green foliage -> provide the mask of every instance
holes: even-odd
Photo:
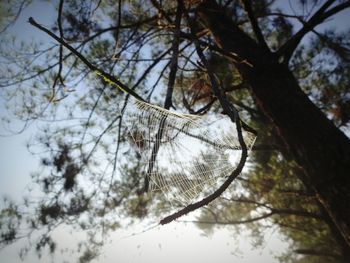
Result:
[[[1,228],[0,235],[1,239],[0,240],[0,246],[2,247],[5,245],[10,244],[15,240],[18,238],[18,228],[20,225],[22,218],[22,216],[17,205],[12,202],[6,198],[3,198],[1,206],[0,215],[0,230]]]
[[[282,156],[279,149],[283,149],[283,144],[275,140],[273,133],[266,132],[263,136],[258,137],[257,145],[275,145],[275,150],[268,150],[264,149],[252,152],[250,169],[236,182],[234,190],[229,195],[217,200],[198,217],[198,225],[206,231],[213,231],[213,227],[223,225],[234,226],[236,231],[243,225],[250,231],[257,244],[262,245],[264,240],[263,234],[265,229],[275,226],[280,230],[289,241],[291,250],[280,257],[281,262],[322,262],[318,260],[326,262],[342,262],[342,248],[334,236],[331,224],[323,212],[315,194],[309,191],[296,175],[304,172],[292,161]],[[306,250],[319,252],[314,255],[307,255],[296,259],[295,252]],[[266,126],[265,131],[270,130]]]
[[[123,121],[123,113],[130,97],[102,81],[66,49],[60,50],[60,44],[24,43],[12,38],[1,44],[0,88],[10,113],[23,121],[26,127],[35,120],[39,130],[28,146],[31,152],[40,153],[41,171],[32,175],[34,181],[41,186],[44,196],[36,202],[24,202],[25,209],[5,199],[0,213],[1,247],[29,234],[21,229],[41,230],[44,234],[32,244],[40,256],[44,248],[53,254],[57,246],[50,234],[60,223],[73,226],[82,231],[90,231],[88,240],[80,245],[80,262],[88,262],[97,257],[103,242],[95,240],[99,233],[103,237],[125,224],[125,218],[136,220],[153,217],[160,218],[176,208],[171,206],[160,193],[148,194],[142,192],[144,181],[140,156]],[[257,146],[252,152],[246,171],[234,183],[230,191],[201,211],[197,225],[207,232],[214,231],[213,225],[235,226],[230,229],[239,233],[243,226],[249,230],[257,245],[263,245],[263,230],[274,225],[292,245],[280,260],[286,262],[334,262],[343,256],[343,249],[315,196],[299,178],[303,178],[302,169],[295,164],[270,121],[258,107],[257,99],[251,96],[250,88],[240,74],[239,63],[233,60],[234,54],[222,54],[202,24],[197,24],[198,35],[214,74],[227,98],[240,110],[241,117],[259,132]],[[63,38],[96,65],[121,80],[146,99],[163,105],[172,56],[170,49],[175,31],[173,24],[167,20],[175,20],[176,1],[161,1],[160,9],[139,1],[97,1],[64,1],[62,18]],[[340,127],[348,127],[350,119],[350,96],[349,92],[350,62],[349,32],[326,30],[315,32],[295,53],[289,65],[304,91],[320,109]],[[196,55],[186,19],[182,18],[182,30],[176,82],[173,97],[173,105],[177,110],[194,114],[222,113],[211,90],[207,73]],[[309,15],[304,11],[319,7],[321,1],[301,1],[302,13],[296,16],[283,14],[283,10],[276,9],[271,1],[253,1],[253,9],[269,47],[274,51],[284,45],[295,32],[295,24]],[[252,37],[256,38],[240,1],[221,1],[236,23]],[[13,20],[19,1],[12,3],[0,2],[0,26],[6,25]],[[196,1],[185,1],[193,17]],[[54,16],[50,28],[59,35],[58,25]],[[309,251],[324,252],[317,255],[305,255]],[[11,120],[4,121],[11,128]],[[298,255],[294,252],[306,252]]]

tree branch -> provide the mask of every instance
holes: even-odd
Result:
[[[309,212],[308,211],[298,210],[287,208],[274,208],[264,203],[258,202],[254,200],[243,198],[236,198],[238,199],[232,198],[222,198],[227,201],[232,202],[243,203],[255,205],[259,207],[263,207],[267,209],[269,209],[272,214],[289,215],[299,216],[308,218],[312,218],[320,220],[325,221],[325,218],[321,214]]]
[[[327,0],[320,8],[308,21],[304,23],[303,27],[293,36],[277,51],[277,55],[283,58],[283,63],[288,63],[294,52],[304,36],[311,31],[318,25],[324,21],[324,20],[346,8],[350,7],[350,1],[347,1],[334,7],[330,10],[326,11],[336,0]]]
[[[119,37],[121,21],[122,13],[122,5],[121,0],[119,0],[118,3],[118,14],[117,25],[114,36],[116,44],[115,43],[115,48],[114,53],[112,58],[113,60],[117,60],[118,58],[118,56],[116,56],[116,52],[118,47]]]
[[[242,149],[240,160],[235,170],[231,173],[227,179],[218,189],[208,196],[201,200],[195,203],[189,205],[175,213],[168,216],[161,220],[159,223],[163,225],[169,223],[182,216],[187,214],[208,204],[220,196],[229,186],[233,181],[242,171],[246,161],[247,157],[247,147],[243,138],[242,131],[241,122],[237,111],[232,104],[229,103],[226,97],[219,88],[215,77],[211,70],[210,65],[206,59],[200,47],[199,42],[194,35],[194,42],[196,49],[197,53],[203,64],[206,68],[211,83],[211,87],[215,96],[218,98],[221,105],[223,109],[228,115],[230,117],[231,121],[235,123],[239,142]],[[194,33],[193,29],[193,25],[191,19],[187,16],[188,21],[191,29],[191,32]]]
[[[179,49],[180,37],[180,28],[182,15],[184,7],[182,1],[178,1],[178,4],[176,12],[175,25],[174,35],[171,50],[172,48],[172,56],[170,64],[170,69],[169,78],[166,96],[164,107],[166,109],[170,109],[168,108],[173,107],[172,101],[172,97],[175,81],[178,64]]]
[[[4,32],[11,26],[16,22],[20,15],[23,10],[29,5],[31,1],[27,0],[23,0],[20,4],[18,9],[12,20],[3,27],[3,29],[1,29],[0,34],[2,34]]]
[[[63,48],[62,44],[60,44],[59,49],[59,67],[58,72],[54,80],[54,82],[52,88],[52,93],[51,97],[49,101],[57,101],[62,99],[63,98],[58,99],[55,99],[56,93],[56,86],[58,81],[60,81],[61,85],[64,85],[64,82],[62,77],[63,61]],[[62,13],[64,0],[60,0],[59,4],[57,21],[59,32],[60,38],[63,39],[62,17]],[[62,97],[64,98],[65,96]]]
[[[164,106],[165,109],[170,109],[170,107],[174,107],[172,103],[172,98],[176,76],[177,69],[178,65],[179,45],[180,39],[180,28],[183,9],[184,7],[182,1],[179,0],[177,6],[175,22],[175,27],[173,39],[172,46],[171,45],[172,56],[170,64],[170,70],[168,83],[166,96]],[[150,175],[152,172],[155,161],[157,157],[160,146],[160,142],[162,138],[164,129],[165,121],[165,117],[161,120],[158,131],[155,137],[155,142],[152,149],[151,155],[151,159],[148,163],[148,168],[146,173],[144,189],[145,192],[148,192],[150,179]]]
[[[67,43],[62,39],[47,29],[39,24],[31,17],[30,17],[28,21],[30,24],[49,35],[50,36],[68,49],[80,59],[88,68],[102,76],[105,79],[113,83],[120,89],[140,100],[145,101],[142,97],[141,97],[134,91],[124,84],[119,80],[113,76],[105,72],[89,62],[83,55],[70,45]]]
[[[151,0],[152,5],[157,9],[160,15],[166,19],[169,24],[173,24],[173,22],[169,15],[165,12],[161,5],[156,1],[158,0]],[[159,15],[158,18],[160,18]]]
[[[273,213],[275,212],[270,212],[259,216],[242,220],[233,220],[221,221],[217,220],[213,221],[204,221],[198,220],[200,221],[192,220],[186,221],[188,220],[180,221],[183,222],[194,223],[198,224],[202,224],[221,225],[234,225],[251,223],[268,218],[275,214]]]
[[[297,249],[293,251],[298,254],[308,255],[324,257],[330,257],[339,260],[343,261],[344,259],[342,256],[329,252],[323,250],[315,249]]]
[[[253,11],[251,3],[251,0],[241,0],[241,1],[251,23],[252,27],[254,33],[257,38],[259,45],[261,46],[268,51],[270,51],[268,46],[263,35]]]

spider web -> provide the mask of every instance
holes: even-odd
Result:
[[[241,150],[235,126],[228,118],[220,114],[202,116],[176,113],[157,106],[140,101],[132,98],[133,101],[124,114],[124,118],[134,145],[139,153],[142,169],[142,173],[149,182],[149,191],[161,191],[170,202],[178,202],[187,205],[215,191],[234,170],[239,162]],[[253,145],[255,140],[255,135],[243,130],[243,137],[249,151]]]

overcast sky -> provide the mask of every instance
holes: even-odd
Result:
[[[279,262],[273,257],[286,249],[287,243],[279,238],[277,232],[273,229],[267,231],[265,236],[266,240],[266,248],[254,250],[251,239],[244,232],[238,236],[234,236],[232,231],[227,228],[219,229],[211,236],[207,236],[192,224],[178,223],[172,223],[165,226],[155,228],[144,233],[139,233],[147,228],[143,226],[137,226],[124,230],[118,230],[111,236],[110,243],[105,246],[102,254],[97,262],[151,262],[155,263],[166,262],[170,263],[174,262],[197,262],[206,263],[219,262],[223,263],[264,262]],[[9,137],[0,137],[0,194],[19,200],[30,184],[30,173],[36,170],[38,160],[27,152],[25,145],[28,139],[35,134],[37,128],[33,125],[21,135]],[[32,15],[39,23],[48,24],[55,18],[54,5],[48,1],[42,2],[34,1],[23,13],[11,30],[14,35],[24,39],[41,39],[45,41],[52,41],[32,27],[26,21]],[[60,247],[71,246],[81,235],[77,233],[70,233],[66,228],[61,228],[55,232]],[[19,243],[0,251],[0,262],[12,263],[21,262],[18,256],[18,250],[23,242]],[[340,13],[335,25],[343,28],[349,18],[349,11]],[[73,262],[74,256],[67,255],[62,256],[59,251],[54,254],[56,262]],[[36,256],[30,255],[24,262],[48,262],[52,259],[46,255],[39,260]],[[288,2],[294,1],[280,1],[281,6],[291,12]],[[0,109],[1,115],[7,114],[4,108],[4,102],[0,100]],[[0,126],[0,134],[6,133]]]

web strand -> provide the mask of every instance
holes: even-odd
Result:
[[[125,114],[125,122],[128,128],[133,143],[141,157],[142,172],[144,177],[149,179],[149,191],[162,191],[170,202],[176,201],[186,205],[192,203],[217,188],[232,172],[236,167],[239,160],[241,147],[238,141],[237,131],[228,118],[221,115],[203,116],[176,113],[145,102],[134,99]],[[255,142],[255,135],[244,130],[243,137],[249,150]]]

